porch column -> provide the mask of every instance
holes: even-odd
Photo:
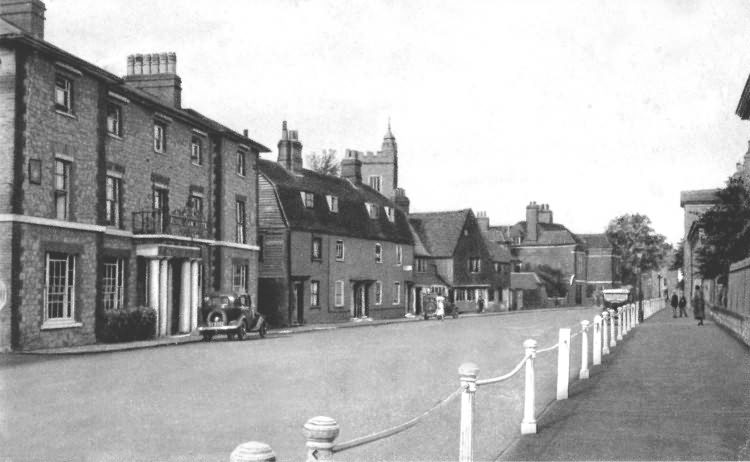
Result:
[[[161,259],[159,262],[160,269],[159,270],[159,288],[158,292],[159,296],[158,323],[159,328],[158,331],[160,336],[167,336],[168,327],[168,319],[169,315],[168,304],[168,277],[169,267],[167,259]]]
[[[191,286],[192,290],[191,305],[191,313],[190,330],[191,332],[197,328],[198,324],[198,314],[201,303],[201,297],[199,283],[199,276],[200,264],[198,260],[195,260],[190,263],[191,269]],[[257,303],[257,299],[253,302]]]
[[[179,328],[179,333],[186,333],[190,331],[190,322],[192,318],[191,312],[192,302],[191,298],[192,294],[191,281],[192,283],[191,272],[191,262],[188,260],[184,260],[181,265],[180,305]]]
[[[159,290],[160,286],[160,264],[158,259],[151,259],[149,262],[149,306],[156,311],[156,330],[155,334],[158,336],[160,331],[158,326],[160,321],[160,294]]]

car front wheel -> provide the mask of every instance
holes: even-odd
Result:
[[[267,330],[267,326],[264,322],[259,329],[259,334],[261,338],[264,338],[266,336]]]
[[[242,340],[244,339],[246,332],[246,327],[244,322],[241,322],[237,330],[237,339],[241,341]]]

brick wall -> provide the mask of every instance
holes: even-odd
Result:
[[[15,184],[14,169],[9,167],[14,165],[15,133],[14,129],[16,110],[16,54],[12,49],[0,48],[0,109],[0,140],[4,140],[0,145],[0,163],[5,167],[0,170],[0,213],[12,213],[13,184]]]

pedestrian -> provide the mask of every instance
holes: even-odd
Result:
[[[436,317],[442,321],[443,319],[444,321],[445,313],[444,298],[441,294],[436,297]]]
[[[670,303],[673,310],[673,318],[677,318],[677,311],[679,302],[678,297],[676,293],[673,293]]]
[[[686,308],[687,302],[683,292],[681,293],[678,304],[679,308],[679,317],[687,317]]]
[[[482,313],[484,309],[485,303],[484,298],[480,295],[477,302],[477,311],[478,313]]]
[[[702,327],[705,314],[705,304],[700,286],[698,284],[695,288],[695,292],[692,299],[692,303],[694,318],[698,320],[698,325]]]

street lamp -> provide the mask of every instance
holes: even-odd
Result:
[[[636,249],[635,253],[636,259],[637,290],[636,295],[638,302],[638,312],[639,322],[643,322],[643,296],[642,292],[641,269],[641,265],[643,254],[643,249]]]

